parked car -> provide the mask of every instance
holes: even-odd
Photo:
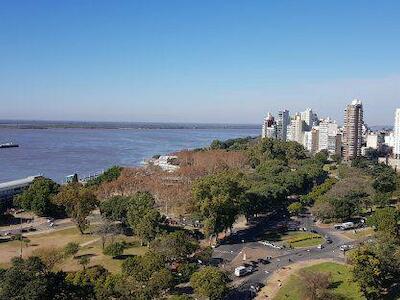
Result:
[[[244,276],[253,272],[254,270],[255,269],[251,266],[246,267],[246,266],[243,265],[243,266],[236,267],[234,271],[234,275],[238,277]]]
[[[340,250],[342,251],[346,251],[350,250],[354,248],[354,245],[342,245],[341,247],[340,245]]]
[[[266,259],[259,258],[257,261],[257,262],[262,264],[265,265],[270,263],[270,261]]]

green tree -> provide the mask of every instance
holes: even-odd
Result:
[[[291,203],[288,207],[288,210],[291,215],[299,215],[303,210],[304,209],[302,204],[299,202],[293,202],[295,203]]]
[[[93,179],[88,181],[87,184],[88,187],[95,186],[97,186],[104,182],[109,182],[118,179],[119,175],[120,176],[123,169],[122,167],[118,166],[112,166],[99,176]]]
[[[114,258],[122,255],[125,248],[126,248],[126,244],[123,242],[117,242],[110,244],[104,248],[104,254],[111,256]]]
[[[185,232],[181,231],[176,231],[171,233],[163,235],[156,239],[151,243],[150,248],[154,251],[163,255],[167,260],[171,261],[180,260],[184,260],[195,251],[200,247],[197,241],[189,236]]]
[[[154,207],[155,202],[153,197],[150,193],[146,192],[139,192],[131,198],[129,205],[127,216],[129,225],[137,236],[141,239],[141,245],[145,242],[147,243],[154,239],[156,235],[159,231],[159,224],[162,220],[160,213]]]
[[[380,171],[374,180],[372,184],[373,188],[377,191],[375,192],[384,193],[390,193],[396,190],[397,184],[397,177],[395,171],[390,169],[385,168],[381,170]],[[377,170],[379,170],[378,167]]]
[[[174,278],[170,270],[166,268],[162,268],[162,269],[153,273],[150,277],[148,282],[149,288],[153,289],[154,290],[164,291],[169,289],[173,287],[174,279]]]
[[[381,267],[381,263],[379,259],[373,251],[369,247],[363,246],[364,247],[357,248],[350,258],[354,267],[353,270],[353,276],[354,280],[360,284],[361,290],[368,299],[380,299],[384,288],[381,283],[384,281],[384,276]]]
[[[193,288],[198,295],[202,296],[207,297],[211,300],[216,300],[221,299],[225,296],[228,291],[227,284],[229,280],[226,274],[222,271],[215,267],[208,266],[193,274],[190,281]]]
[[[65,256],[69,257],[70,256],[75,256],[78,252],[80,248],[79,243],[74,242],[70,242],[64,247],[63,251]]]
[[[327,150],[323,150],[321,151],[320,151],[314,155],[314,159],[317,161],[318,161],[323,164],[326,164],[328,162],[329,154]]]
[[[57,216],[63,213],[60,207],[56,205],[52,202],[52,198],[57,194],[59,190],[59,186],[57,183],[50,179],[42,177],[34,179],[33,183],[29,186],[29,188],[15,198],[14,203],[25,210],[31,211],[40,216]]]
[[[205,221],[210,235],[216,235],[224,230],[231,228],[236,219],[237,216],[240,212],[241,206],[246,199],[246,188],[243,183],[243,174],[227,172],[222,172],[214,175],[211,175],[201,178],[194,183],[193,190],[193,195],[197,204],[196,208],[200,215]]]
[[[54,198],[55,203],[59,205],[63,205],[68,215],[76,224],[79,230],[83,235],[85,229],[89,226],[89,222],[87,218],[93,209],[94,210],[98,204],[98,200],[92,191],[78,183],[72,183],[62,187],[60,191]]]
[[[157,253],[150,251],[142,256],[136,256],[130,257],[123,262],[122,266],[122,270],[123,274],[131,276],[136,280],[140,282],[146,282],[149,280],[153,273],[157,272],[164,268],[165,268],[165,260],[163,256]]]
[[[398,224],[400,220],[400,213],[395,208],[391,207],[386,207],[384,208],[378,209],[374,212],[372,216],[367,219],[367,224],[375,227],[378,232],[383,238],[382,240],[394,239],[398,238],[399,234],[399,229],[398,231],[399,226]]]
[[[141,246],[144,243],[148,244],[149,242],[153,240],[160,231],[159,225],[162,220],[162,218],[158,210],[154,209],[147,210],[140,220],[132,221],[131,226],[135,234],[139,237],[141,241]]]
[[[90,263],[90,257],[87,255],[83,255],[85,256],[81,256],[78,261],[79,263],[83,268],[83,270],[86,270],[86,268]]]
[[[226,149],[227,147],[227,145],[219,140],[213,140],[211,144],[210,143],[210,148],[211,150]]]
[[[119,196],[114,196],[101,203],[100,208],[101,214],[108,219],[114,221],[120,221],[125,224],[126,222],[127,217],[127,213],[131,198],[127,197]]]
[[[78,286],[70,285],[65,279],[65,273],[61,272],[54,273],[48,270],[39,257],[33,256],[25,260],[18,258],[14,258],[12,261],[12,266],[0,274],[0,299],[8,299],[12,300],[27,299],[31,300],[54,299],[64,300],[92,299],[89,294]]]
[[[188,282],[193,274],[194,274],[199,268],[198,264],[194,263],[182,263],[184,264],[180,264],[177,269],[179,276],[179,282]]]
[[[341,220],[345,220],[350,218],[359,212],[360,200],[359,195],[354,193],[350,193],[344,197],[335,198],[331,198],[329,201],[332,206],[333,206],[334,210],[334,217],[337,219]]]
[[[373,201],[375,205],[381,208],[389,205],[390,203],[391,193],[386,193],[376,192],[374,196],[373,197]]]

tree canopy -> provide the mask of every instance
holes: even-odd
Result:
[[[52,201],[52,199],[59,191],[60,187],[57,183],[50,179],[42,177],[38,177],[40,178],[35,178],[29,188],[15,198],[14,203],[25,210],[33,212],[39,216],[51,216],[55,217],[62,214],[63,210]]]
[[[79,183],[70,183],[70,184],[63,186],[58,194],[54,198],[55,203],[64,207],[68,215],[76,224],[80,232],[83,233],[86,228],[88,227],[89,223],[87,219],[92,210],[96,208],[98,204],[98,200],[94,194],[89,188],[85,187]]]

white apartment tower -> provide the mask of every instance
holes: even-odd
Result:
[[[323,120],[319,123],[318,151],[324,150],[328,150],[328,151],[333,154],[337,154],[341,147],[340,143],[337,143],[338,139],[337,137],[339,133],[339,128],[336,122],[333,121],[328,118]]]
[[[278,111],[278,116],[276,124],[277,138],[281,140],[286,141],[287,137],[287,128],[290,122],[289,112],[288,110]]]
[[[345,160],[350,160],[355,158],[361,155],[362,136],[363,122],[363,107],[361,101],[355,99],[346,107],[344,116],[343,139],[343,156]]]
[[[289,127],[288,125],[288,130],[287,139],[293,141],[295,141],[301,144],[303,144],[304,138],[304,134],[306,125],[305,121],[303,121],[301,117],[298,113],[291,121]]]
[[[395,112],[395,116],[394,135],[394,146],[393,153],[395,158],[400,159],[400,108],[397,108]]]
[[[310,131],[313,126],[318,125],[318,119],[317,114],[313,112],[311,108],[307,108],[305,111],[300,113],[301,119],[305,122],[307,131]]]
[[[262,129],[262,138],[276,138],[276,124],[274,118],[271,113],[268,113],[267,117],[264,118]]]

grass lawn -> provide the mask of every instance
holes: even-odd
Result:
[[[98,265],[102,265],[110,271],[115,272],[119,271],[123,261],[123,259],[113,259],[110,257],[103,254],[99,236],[91,234],[87,234],[81,235],[77,229],[74,227],[55,231],[27,236],[30,241],[28,247],[23,246],[23,257],[26,258],[32,255],[36,249],[45,248],[51,248],[62,249],[68,242],[75,242],[81,244],[88,243],[78,252],[77,256],[86,255],[91,258],[89,266]],[[0,267],[9,267],[11,259],[16,256],[19,256],[20,246],[20,241],[8,241],[0,243]],[[66,271],[75,271],[81,268],[77,259],[69,258],[62,263],[58,268]],[[131,247],[125,250],[124,253],[125,257],[132,255],[141,255],[147,251],[147,247],[141,247]],[[128,243],[138,242],[137,241],[136,237],[131,237],[120,235],[114,238],[114,241],[120,241],[124,240]]]
[[[308,247],[317,246],[324,243],[325,239],[320,235],[315,233],[296,231],[290,231],[285,233],[269,232],[263,236],[266,240],[273,241],[283,242],[285,244],[294,248],[301,248]]]
[[[84,247],[77,253],[76,257],[84,256],[88,256],[90,258],[90,262],[89,266],[101,265],[113,273],[116,273],[120,271],[124,259],[113,259],[112,257],[103,254],[102,246],[101,241],[97,241]],[[74,271],[78,270],[82,268],[79,264],[78,259],[70,258],[63,262],[63,263],[59,268],[65,271]],[[146,247],[136,246],[138,247],[132,247],[125,249],[123,254],[123,258],[126,258],[133,255],[142,255],[149,249]],[[114,239],[114,242],[123,240],[128,243],[135,242],[138,240],[134,237],[129,237],[120,235]],[[111,243],[109,240],[106,244]]]
[[[327,263],[323,263],[304,268],[303,270],[313,271],[320,272],[327,272],[331,273],[332,283],[332,290],[335,294],[344,296],[350,300],[363,300],[365,299],[361,293],[358,284],[352,281],[351,266],[328,262]],[[288,280],[279,291],[274,300],[295,300],[302,299],[301,284],[301,279],[297,273],[290,276]]]
[[[374,235],[374,231],[373,228],[369,227],[366,228],[358,229],[355,230],[355,232],[354,234],[354,230],[350,230],[343,233],[346,237],[356,240],[360,239]]]
[[[81,235],[77,229],[73,227],[52,232],[27,236],[30,241],[29,247],[23,246],[23,257],[29,257],[35,249],[42,248],[54,247],[59,248],[63,247],[69,242],[73,242],[82,243],[90,241],[95,238],[91,235]],[[9,241],[0,243],[0,264],[5,264],[9,263],[12,257],[19,256],[20,242],[18,241]]]

